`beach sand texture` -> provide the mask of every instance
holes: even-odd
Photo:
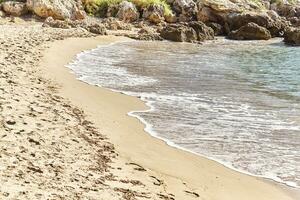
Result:
[[[91,86],[77,80],[64,66],[70,62],[77,53],[84,50],[94,48],[98,45],[125,40],[126,38],[109,36],[93,37],[88,33],[80,29],[63,29],[42,28],[39,23],[30,25],[2,25],[0,31],[0,109],[1,113],[0,140],[1,144],[0,169],[0,199],[103,199],[107,200],[122,199],[170,199],[245,200],[250,199],[277,200],[300,199],[296,195],[274,183],[239,173],[226,168],[215,162],[168,146],[163,142],[152,137],[143,131],[144,126],[136,119],[127,116],[128,111],[146,109],[145,105],[139,99],[116,93],[102,88]]]

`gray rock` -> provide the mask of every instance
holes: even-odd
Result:
[[[124,1],[119,4],[119,9],[117,15],[118,18],[123,21],[127,22],[131,22],[136,21],[139,17],[139,12],[138,12],[136,7],[133,3],[126,1]]]
[[[158,24],[162,22],[163,20],[164,22],[164,10],[163,6],[159,5],[150,5],[149,7],[143,10],[143,18],[144,18],[153,23]]]

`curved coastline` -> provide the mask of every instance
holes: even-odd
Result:
[[[146,121],[134,113],[143,112],[148,109],[153,109],[149,103],[134,97],[116,93],[107,89],[92,86],[76,80],[75,74],[69,73],[69,69],[63,67],[81,51],[97,47],[97,45],[110,44],[114,42],[125,41],[129,40],[125,38],[111,37],[103,37],[79,39],[73,38],[62,41],[54,42],[46,52],[43,65],[48,67],[43,70],[46,76],[61,86],[60,92],[63,97],[67,97],[73,103],[83,108],[83,109],[100,130],[105,133],[115,146],[120,155],[129,160],[133,160],[137,163],[142,165],[154,172],[160,174],[165,182],[172,187],[173,181],[169,179],[175,178],[188,183],[195,188],[199,187],[198,192],[201,196],[205,196],[205,199],[219,199],[218,197],[223,196],[223,199],[252,199],[254,195],[250,197],[251,191],[261,192],[264,191],[270,193],[257,199],[299,199],[299,191],[292,191],[288,188],[267,180],[250,176],[232,168],[211,158],[207,158],[173,144],[166,140],[155,135]],[[90,92],[94,92],[98,90],[101,91],[96,95],[113,96],[116,98],[123,98],[126,103],[130,102],[129,106],[127,105],[116,113],[123,113],[125,111],[126,116],[121,118],[129,118],[128,115],[136,119],[127,119],[124,121],[130,121],[129,129],[137,133],[124,143],[130,141],[133,145],[135,142],[135,135],[141,132],[147,132],[150,134],[140,135],[141,138],[146,140],[146,144],[152,144],[159,147],[160,149],[154,149],[151,155],[159,156],[161,150],[167,155],[172,155],[173,158],[178,158],[179,162],[190,160],[191,164],[183,163],[186,165],[182,169],[189,170],[188,166],[193,166],[192,169],[205,169],[203,173],[207,172],[211,173],[216,172],[216,178],[225,179],[229,179],[229,185],[226,185],[228,180],[224,180],[219,188],[215,188],[205,189],[205,187],[217,186],[213,184],[209,185],[197,184],[198,177],[212,177],[205,175],[198,176],[191,172],[186,171],[174,173],[174,169],[166,170],[166,166],[171,167],[170,163],[165,166],[155,166],[155,161],[150,161],[148,156],[141,158],[138,152],[132,154],[133,150],[136,150],[140,147],[134,147],[129,151],[123,152],[124,146],[118,133],[125,126],[117,123],[118,129],[113,135],[107,134],[112,129],[100,127],[100,125],[111,124],[111,122],[106,123],[102,118],[98,123],[95,117],[100,114],[96,111],[93,113],[85,101],[96,94],[91,95]],[[75,98],[74,93],[77,87],[71,87],[71,82],[65,83],[74,78],[72,82],[89,89],[88,95],[84,98]],[[64,57],[55,62],[55,57],[58,55]],[[251,183],[243,186],[236,185],[238,183],[242,185],[249,181]],[[227,194],[233,190],[238,192],[235,194]],[[87,91],[84,89],[77,94],[83,94]],[[93,103],[97,103],[96,99],[90,99]],[[142,150],[150,148],[144,145]],[[120,103],[118,100],[109,103]],[[208,194],[213,191],[219,194]],[[109,119],[115,124],[113,117]],[[69,77],[64,80],[61,78],[65,76]],[[208,180],[207,182],[214,182],[214,180]],[[202,167],[208,163],[208,167]],[[191,179],[191,175],[197,176]],[[136,126],[137,120],[139,124]],[[173,160],[166,160],[168,162]],[[249,186],[252,188],[245,188]],[[158,142],[155,138],[159,139]]]
[[[148,108],[144,110],[136,110],[128,112],[128,116],[134,117],[138,119],[145,126],[144,131],[152,136],[165,142],[167,145],[193,154],[204,157],[217,162],[228,168],[244,174],[261,178],[276,182],[296,189],[300,189],[300,186],[293,182],[286,182],[278,177],[274,176],[257,175],[244,170],[239,169],[234,167],[232,163],[213,158],[212,156],[207,156],[203,154],[192,151],[177,144],[166,138],[162,137],[153,129],[153,125],[147,122],[147,120],[140,116],[139,113],[151,112],[155,110],[155,108],[152,104],[153,102],[147,100],[141,96],[137,94],[132,94],[132,93],[121,90],[108,88],[104,86],[90,83],[87,81],[81,80],[85,78],[83,77],[77,78],[77,79],[84,82],[95,86],[102,87],[108,89],[112,91],[139,98],[146,104]],[[97,49],[98,47],[94,48],[96,49],[87,50],[77,54],[75,58],[70,64],[65,67],[69,68],[73,73],[72,65],[74,64],[76,65],[81,56],[87,54],[91,53]],[[279,38],[275,38],[268,41],[262,41],[266,44],[270,44],[277,45],[283,41]],[[113,42],[109,44],[105,45],[100,45],[99,47],[104,48],[108,46],[111,46],[117,43],[127,42],[129,41],[121,41],[117,42]],[[219,37],[218,39],[224,40],[224,37]],[[244,41],[233,41],[237,43]],[[205,43],[210,43],[213,41],[208,41]],[[132,41],[135,42],[137,41]]]

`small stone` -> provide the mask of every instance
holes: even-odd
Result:
[[[17,122],[11,119],[10,119],[5,122],[9,125],[15,125],[16,123]]]
[[[8,192],[4,192],[3,195],[3,196],[8,197],[9,195],[9,193]]]

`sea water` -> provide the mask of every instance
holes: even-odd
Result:
[[[150,105],[151,109],[147,111],[129,113],[146,123],[146,128],[149,133],[166,141],[172,145],[201,155],[217,161],[227,166],[248,174],[270,178],[294,187],[300,187],[300,48],[285,46],[281,41],[277,39],[266,42],[250,41],[231,41],[220,38],[215,41],[207,42],[202,45],[182,43],[160,42],[123,42],[104,46],[100,46],[96,49],[79,54],[74,62],[69,65],[79,79],[90,84],[96,85],[123,92],[127,94],[139,97]]]

